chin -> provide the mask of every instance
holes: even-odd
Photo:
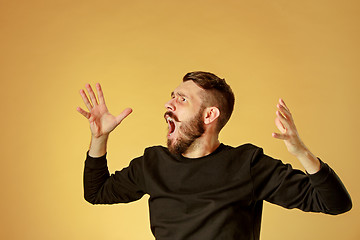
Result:
[[[190,139],[186,139],[180,138],[182,139],[174,138],[172,139],[168,139],[167,142],[168,150],[173,154],[182,154],[186,152],[190,146],[194,141],[195,140]]]
[[[167,139],[167,147],[170,153],[171,152],[172,154],[176,154],[177,153],[175,143],[174,145],[174,140],[172,139]]]

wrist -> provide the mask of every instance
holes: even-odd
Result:
[[[319,171],[321,166],[319,159],[311,152],[310,151],[310,150],[306,148],[300,152],[299,153],[296,157],[302,164],[307,172],[307,173],[312,174],[313,174]]]
[[[302,145],[295,150],[297,151],[293,153],[294,156],[298,158],[301,158],[308,157],[311,153],[307,147],[303,144],[300,144]]]
[[[107,147],[108,135],[103,135],[99,137],[92,136],[89,149],[89,156],[94,157],[99,157],[104,156],[107,150]]]
[[[103,135],[96,137],[98,136],[92,135],[91,137],[91,141],[94,142],[99,143],[106,142],[108,140],[109,134],[105,134],[107,135]]]

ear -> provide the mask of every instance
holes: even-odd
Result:
[[[209,107],[205,109],[204,122],[206,124],[210,124],[214,122],[220,115],[220,110],[216,107]]]

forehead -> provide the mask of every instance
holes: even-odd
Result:
[[[191,99],[196,100],[196,99],[199,100],[201,99],[201,95],[203,94],[205,90],[200,87],[195,83],[192,81],[185,81],[187,82],[182,82],[172,93],[172,95],[182,95]]]

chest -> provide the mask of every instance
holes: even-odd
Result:
[[[149,194],[154,197],[163,194],[168,194],[205,195],[211,195],[212,198],[221,195],[228,197],[234,195],[238,197],[249,198],[252,193],[252,186],[250,174],[250,168],[249,163],[245,160],[228,157],[224,158],[198,159],[193,161],[177,161],[173,159],[166,159],[154,160],[145,167],[145,180]]]

